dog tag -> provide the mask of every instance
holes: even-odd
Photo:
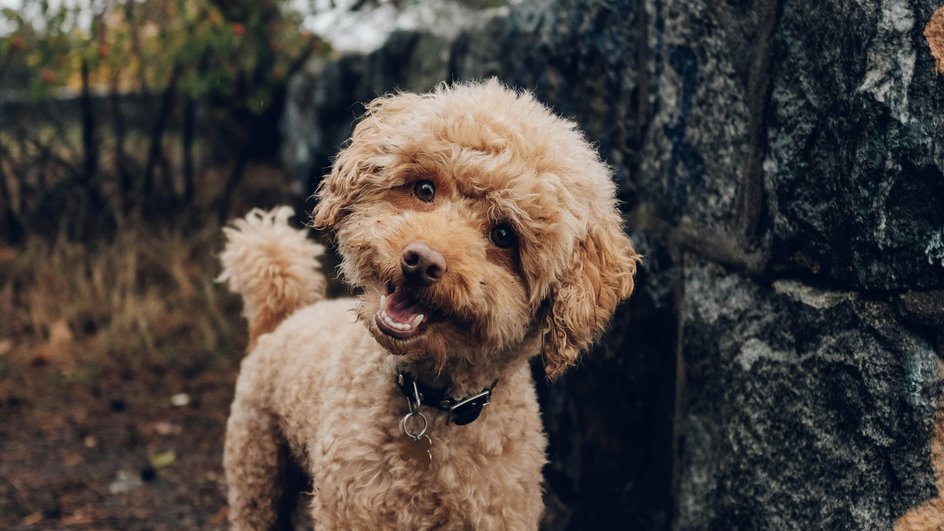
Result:
[[[414,441],[404,441],[404,448],[402,453],[406,459],[416,462],[423,462],[428,463],[432,461],[432,456],[431,449],[432,443],[431,439],[427,434]]]

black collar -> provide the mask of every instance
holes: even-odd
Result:
[[[396,380],[398,386],[408,400],[415,401],[417,392],[419,403],[427,405],[449,413],[449,421],[457,425],[465,425],[477,420],[483,408],[489,404],[493,388],[497,384],[497,380],[478,394],[461,399],[454,399],[443,390],[431,387],[423,383],[407,372],[399,372]]]

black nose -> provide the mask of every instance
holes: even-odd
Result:
[[[433,284],[443,277],[447,269],[447,263],[442,254],[434,250],[424,243],[415,242],[407,245],[402,252],[401,268],[407,281],[412,284],[426,286]]]

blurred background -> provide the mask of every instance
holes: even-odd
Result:
[[[618,310],[610,331],[578,367],[551,385],[535,370],[549,444],[543,529],[890,528],[907,512],[944,520],[944,501],[930,502],[944,486],[944,427],[935,429],[944,349],[944,74],[944,14],[932,0],[282,0],[0,0],[0,529],[212,529],[225,527],[226,509],[221,460],[223,430],[246,337],[238,300],[216,283],[222,223],[255,207],[292,204],[305,224],[313,191],[368,100],[396,89],[424,91],[441,82],[491,77],[528,91],[582,127],[614,170],[628,228],[645,259],[633,298]]]

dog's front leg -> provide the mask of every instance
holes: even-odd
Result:
[[[237,392],[227,426],[224,454],[224,466],[228,486],[229,520],[233,530],[256,530],[273,529],[277,524],[280,498],[282,493],[282,479],[287,466],[287,460],[274,416],[264,410],[256,400],[257,396],[242,396]]]

